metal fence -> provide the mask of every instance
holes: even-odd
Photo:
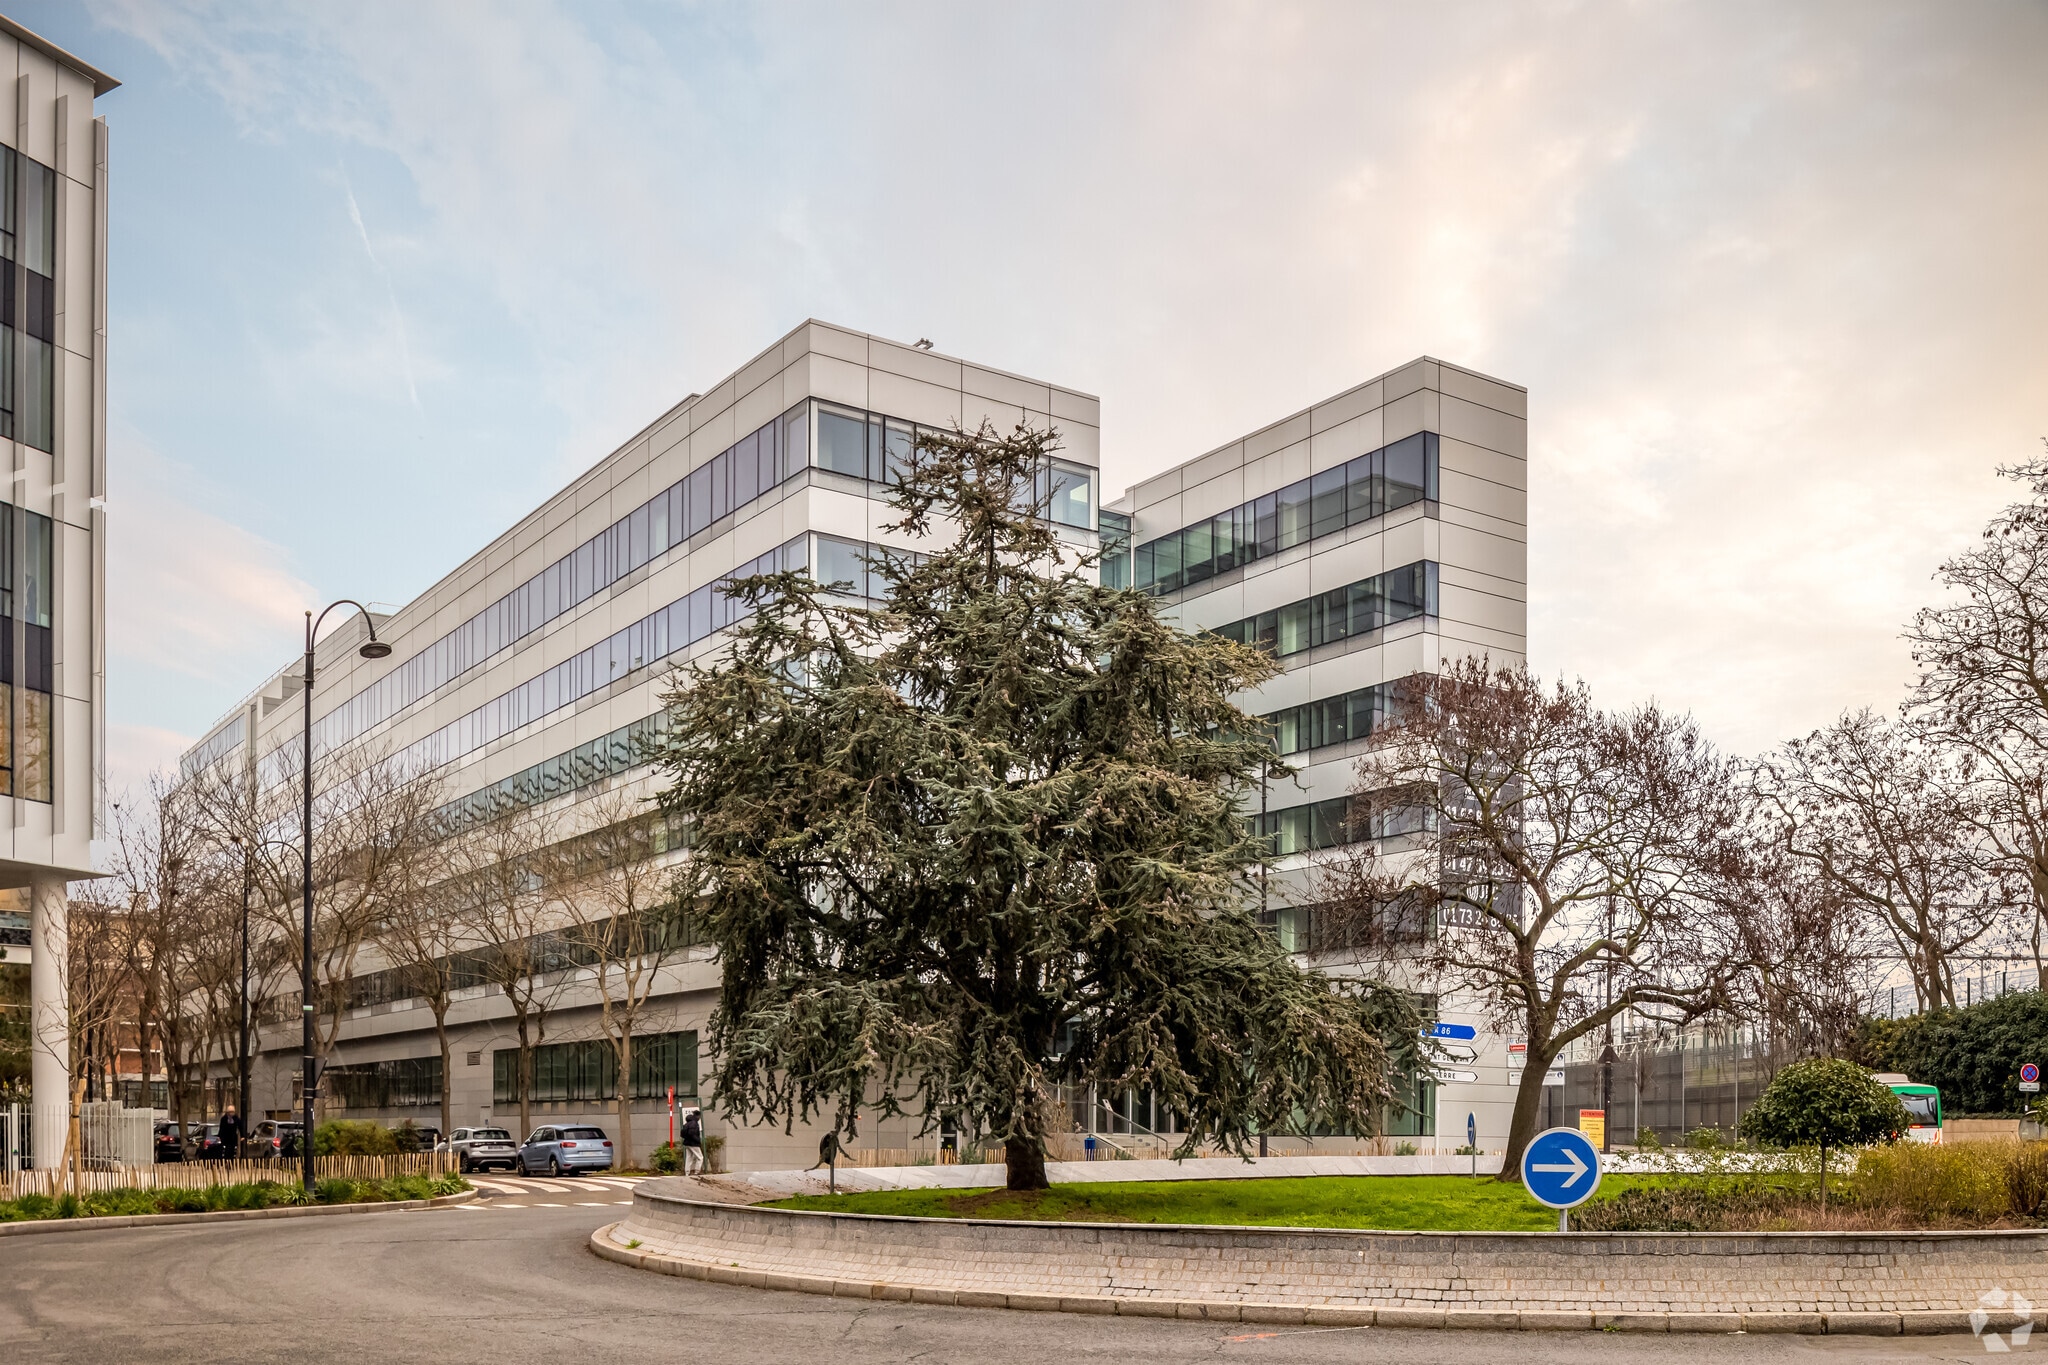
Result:
[[[1957,1006],[1966,1007],[2015,993],[2031,992],[2039,989],[2039,973],[2034,967],[1993,971],[1956,979],[1954,983]],[[1911,984],[1878,988],[1871,995],[1867,1011],[1870,1015],[1883,1018],[1902,1018],[1922,1012],[1921,999]]]
[[[1646,1130],[1667,1146],[1700,1128],[1716,1129],[1732,1137],[1743,1115],[1787,1058],[1775,1056],[1760,1033],[1744,1028],[1694,1028],[1675,1033],[1617,1040],[1608,1117],[1609,1140],[1616,1145],[1631,1145]],[[1601,1110],[1603,1074],[1596,1044],[1584,1055],[1561,1064],[1565,1084],[1545,1088],[1542,1126],[1576,1126],[1580,1109]]]

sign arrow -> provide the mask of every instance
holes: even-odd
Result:
[[[1564,1153],[1567,1163],[1533,1163],[1530,1169],[1539,1173],[1569,1173],[1561,1183],[1564,1188],[1569,1189],[1589,1168],[1574,1149],[1567,1148]]]

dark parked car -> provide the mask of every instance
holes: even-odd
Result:
[[[557,1176],[610,1169],[613,1163],[613,1145],[601,1129],[587,1126],[545,1126],[535,1130],[519,1151],[520,1171],[529,1174],[544,1173]]]
[[[299,1155],[299,1135],[303,1130],[300,1122],[265,1119],[257,1123],[243,1141],[239,1156],[246,1160],[257,1160],[295,1158]]]
[[[154,1158],[157,1163],[182,1162],[187,1160],[186,1135],[178,1123],[161,1120],[154,1124]]]
[[[217,1123],[189,1124],[190,1133],[188,1147],[191,1160],[224,1160],[224,1148],[219,1136]]]
[[[408,1122],[393,1126],[393,1132],[399,1153],[430,1153],[438,1150],[441,1144],[441,1133],[437,1127]]]

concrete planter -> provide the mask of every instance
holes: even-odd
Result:
[[[593,1250],[610,1259],[694,1278],[837,1295],[1026,1309],[1217,1318],[1230,1321],[1371,1322],[1387,1326],[1490,1326],[1668,1331],[1775,1331],[1883,1334],[1967,1331],[1981,1295],[2000,1290],[2048,1306],[2048,1232],[1668,1234],[1399,1232],[922,1219],[805,1212],[698,1202],[680,1180],[638,1186],[631,1215],[592,1237]],[[2013,1325],[1996,1312],[1991,1329]]]

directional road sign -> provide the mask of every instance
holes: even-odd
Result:
[[[1559,1127],[1546,1130],[1530,1141],[1522,1156],[1521,1173],[1526,1188],[1535,1199],[1551,1208],[1566,1209],[1582,1204],[1593,1195],[1601,1179],[1599,1148],[1584,1134],[1575,1129]]]
[[[1475,1061],[1478,1054],[1474,1045],[1466,1043],[1447,1042],[1439,1044],[1438,1051],[1443,1055],[1453,1060],[1468,1062]]]
[[[1442,1022],[1432,1022],[1422,1030],[1423,1036],[1432,1038],[1470,1041],[1476,1038],[1476,1028],[1470,1025]]]

